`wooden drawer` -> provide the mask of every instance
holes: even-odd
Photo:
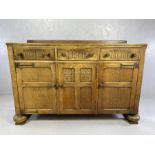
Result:
[[[35,47],[18,47],[14,48],[14,56],[15,60],[55,60],[55,49],[53,48],[36,47]]]
[[[101,49],[100,58],[100,60],[139,60],[140,58],[139,50],[135,48],[128,49],[126,48],[120,48],[122,49],[116,48],[103,48],[105,49]]]
[[[97,60],[98,58],[99,50],[101,49],[97,48],[60,48],[62,49],[58,48],[57,50],[58,56],[58,60]]]

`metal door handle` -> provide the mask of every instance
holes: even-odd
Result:
[[[56,83],[55,86],[56,89],[63,88],[63,84],[59,83]]]
[[[100,82],[98,86],[99,88],[104,87],[104,82]]]
[[[120,67],[125,68],[138,68],[140,66],[136,63],[132,64],[121,64]]]
[[[30,64],[23,64],[17,63],[16,62],[15,67],[19,68],[17,67],[21,68],[24,67],[22,68],[27,67],[34,67],[34,63]]]
[[[58,83],[56,83],[55,86],[56,89],[60,88],[59,87]]]
[[[63,84],[61,83],[59,83],[59,88],[63,88]]]
[[[54,84],[50,84],[51,89],[52,88],[55,88],[56,86],[55,82]]]

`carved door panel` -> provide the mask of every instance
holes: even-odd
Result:
[[[58,67],[58,78],[60,86],[58,90],[58,99],[60,111],[61,114],[88,114],[95,113],[96,111],[96,96],[97,98],[96,91],[96,64],[72,64],[67,63],[69,64],[59,64]]]
[[[136,87],[138,68],[138,64],[135,62],[118,62],[110,63],[106,63],[100,64],[99,71],[99,87],[98,112],[101,113],[118,113],[122,112],[123,113],[131,112],[132,108],[133,110]]]
[[[56,101],[55,78],[55,64],[37,62],[39,63],[32,63],[24,62],[26,63],[22,63],[16,64],[16,68],[18,84],[18,88],[19,94],[20,104],[21,108],[24,113],[39,113],[43,114],[50,113],[56,113]]]

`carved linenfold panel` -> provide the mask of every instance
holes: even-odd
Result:
[[[53,49],[39,48],[15,48],[14,53],[16,61],[17,60],[42,60],[40,59],[47,60],[52,60],[56,59],[53,57],[55,57],[54,52],[55,51],[53,47]]]
[[[91,82],[92,80],[92,69],[90,68],[84,68],[80,69],[80,81],[83,82]]]
[[[97,60],[98,56],[98,53],[99,49],[97,48],[82,48],[84,49],[80,48],[82,49],[60,49],[56,50],[58,51],[58,60],[82,60],[86,59],[91,60]]]
[[[64,82],[74,82],[75,80],[75,69],[73,68],[64,68],[63,70],[64,78]]]
[[[113,60],[117,59],[126,60],[138,60],[140,58],[139,53],[140,52],[136,49],[128,49],[122,48],[124,49],[120,48],[122,49],[116,48],[118,49],[101,49],[101,55],[100,59],[105,60]]]

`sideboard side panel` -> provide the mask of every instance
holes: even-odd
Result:
[[[142,81],[143,75],[144,65],[145,55],[146,47],[143,47],[139,49],[140,51],[141,57],[140,55],[141,58],[139,64],[139,69],[138,78],[136,92],[135,102],[134,109],[134,113],[137,114],[139,109],[139,104],[141,92]]]
[[[9,59],[10,70],[12,82],[12,87],[14,99],[15,111],[17,115],[20,115],[21,113],[19,98],[17,83],[17,79],[16,75],[15,66],[13,52],[13,47],[10,45],[7,46],[8,51],[8,55]]]

